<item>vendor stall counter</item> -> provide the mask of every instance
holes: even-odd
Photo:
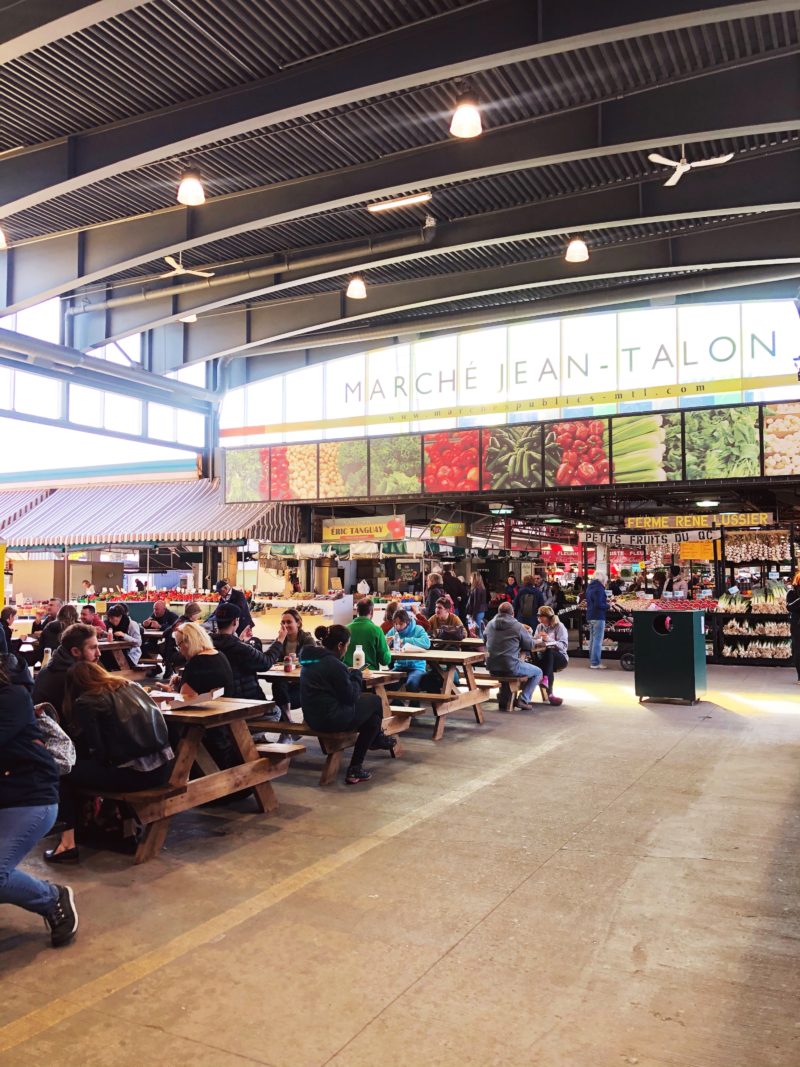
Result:
[[[353,595],[343,595],[337,599],[311,598],[307,599],[287,598],[259,598],[257,603],[264,606],[264,610],[254,614],[256,636],[262,639],[275,639],[279,628],[281,615],[289,608],[295,608],[303,619],[303,628],[313,634],[314,628],[320,625],[330,626],[335,624],[348,625],[354,620]]]

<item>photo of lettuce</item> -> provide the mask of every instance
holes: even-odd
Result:
[[[269,500],[269,472],[268,449],[242,449],[225,452],[225,501],[232,503]]]
[[[409,495],[421,493],[422,465],[421,440],[419,436],[399,435],[398,436],[371,438],[369,447],[370,459],[370,496]]]
[[[760,476],[759,408],[754,405],[728,408],[688,410],[684,413],[686,450],[685,455],[687,480],[722,479]]]

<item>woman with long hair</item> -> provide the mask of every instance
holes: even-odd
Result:
[[[283,612],[280,620],[282,629],[286,635],[280,646],[280,659],[284,659],[294,653],[300,660],[302,649],[316,644],[313,635],[303,629],[302,615],[294,608],[289,608]],[[290,707],[300,708],[301,704],[301,681],[295,680],[272,681],[272,692],[273,698],[280,711],[280,722],[290,722]],[[291,735],[281,736],[281,740],[292,740]]]
[[[0,663],[0,903],[12,904],[44,917],[50,930],[52,946],[57,947],[73,939],[78,926],[72,888],[41,880],[19,870],[18,866],[24,857],[53,826],[58,810],[59,774],[57,766],[44,744],[30,695],[25,689],[12,685],[4,666]]]
[[[563,699],[553,694],[554,674],[566,668],[568,664],[568,631],[550,606],[544,605],[538,609],[538,624],[534,634],[535,661],[542,670],[543,676],[539,684],[551,705],[562,705]]]
[[[180,655],[185,662],[182,678],[174,684],[181,695],[188,699],[192,699],[202,693],[207,693],[220,688],[225,689],[225,695],[231,695],[234,684],[232,669],[226,656],[215,648],[207,631],[197,623],[191,622],[182,625],[176,629],[176,644]]]
[[[54,650],[60,643],[62,633],[68,627],[79,621],[78,612],[72,604],[65,604],[58,611],[56,619],[46,625],[42,633],[38,650],[40,654],[46,649]]]
[[[476,570],[472,575],[470,591],[466,606],[466,613],[474,619],[479,635],[483,636],[485,615],[488,605],[488,594],[481,574]]]
[[[345,666],[343,659],[350,641],[350,632],[346,627],[336,624],[329,627],[318,627],[315,633],[321,641],[321,646],[307,644],[300,653],[301,671],[301,697],[304,720],[316,731],[338,733],[356,731],[358,735],[346,775],[346,784],[353,785],[368,781],[372,774],[363,766],[368,749],[394,749],[397,739],[382,734],[383,705],[378,695],[362,692],[362,671]]]
[[[798,570],[793,579],[791,587],[787,594],[786,602],[790,617],[790,626],[791,644],[794,664],[798,677],[798,684],[800,684],[800,570]]]
[[[61,779],[59,816],[65,826],[58,845],[44,852],[44,860],[55,864],[78,863],[79,851],[75,841],[76,811],[81,790],[96,788],[99,792],[133,792],[165,785],[169,779],[174,758],[164,717],[149,695],[140,687],[117,674],[111,674],[95,663],[79,661],[67,672],[64,705],[64,728],[74,740],[78,757],[72,770]]]

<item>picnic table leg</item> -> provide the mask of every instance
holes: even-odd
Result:
[[[442,693],[446,695],[451,694],[455,697],[455,683],[456,669],[452,667],[443,670],[441,666],[437,664],[437,669],[443,680]],[[432,735],[432,740],[437,741],[443,737],[446,723],[446,715],[439,714],[439,709],[437,703],[432,701],[432,708],[435,719],[434,729]]]
[[[480,696],[480,694],[475,677],[472,664],[465,664],[464,668],[470,691]],[[484,718],[481,705],[478,701],[473,707],[475,717],[477,724],[484,724]]]
[[[333,784],[336,780],[341,766],[342,756],[342,749],[327,754],[321,740],[320,743],[326,755],[326,759],[319,782],[321,786]]]
[[[259,759],[259,755],[245,721],[237,720],[229,724],[236,745],[245,763],[253,762]],[[260,812],[272,812],[278,808],[278,800],[269,781],[252,786]]]
[[[148,824],[145,829],[144,833],[135,853],[134,864],[139,865],[158,855],[165,843],[171,819],[167,817]]]

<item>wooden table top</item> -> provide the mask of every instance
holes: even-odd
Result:
[[[435,637],[431,636],[431,643],[432,647],[453,646],[458,646],[461,650],[468,651],[474,651],[483,650],[484,646],[484,639],[479,637],[468,637],[460,639],[450,639],[442,637]]]
[[[213,697],[201,703],[181,702],[174,706],[162,708],[162,713],[167,720],[182,724],[199,724],[207,726],[221,725],[239,720],[258,717],[272,711],[274,704],[269,700],[255,701],[248,699]]]
[[[98,638],[98,647],[103,651],[118,649],[128,649],[135,646],[135,642],[128,638],[116,638],[112,640],[105,638]]]
[[[414,650],[392,651],[393,658],[428,661],[440,664],[447,664],[464,665],[482,661],[485,657],[485,652],[481,651],[457,650],[424,650],[416,649]]]
[[[406,675],[402,672],[387,670],[375,671],[371,670],[367,673],[362,674],[364,685],[368,688],[378,684],[400,680]],[[270,681],[278,681],[282,680],[293,681],[299,680],[301,676],[301,669],[297,668],[290,672],[286,672],[282,667],[274,667],[268,670],[258,672],[258,677]]]

